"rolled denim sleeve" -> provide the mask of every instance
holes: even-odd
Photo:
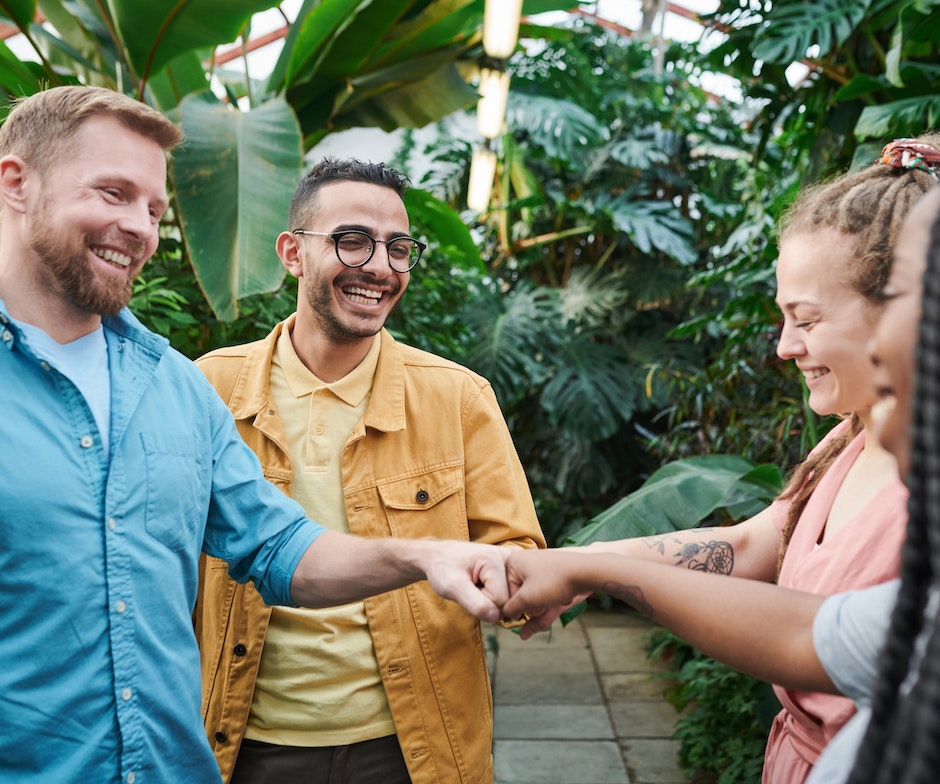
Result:
[[[286,496],[265,478],[257,456],[243,441],[227,408],[212,390],[217,402],[213,407],[213,459],[212,488],[208,522],[203,548],[206,553],[227,561],[231,578],[239,582],[252,581],[267,604],[293,606],[290,594],[291,578],[302,555],[326,528],[308,519],[301,505]]]

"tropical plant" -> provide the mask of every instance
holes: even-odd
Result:
[[[726,455],[708,455],[672,461],[654,472],[641,487],[595,517],[589,524],[570,537],[565,544],[582,545],[597,541],[611,541],[673,532],[692,528],[707,523],[721,525],[731,524],[754,515],[766,507],[781,490],[783,483],[780,469],[772,465],[756,466],[746,458]]]
[[[811,4],[796,0],[775,0],[771,5],[750,0],[720,0],[717,10],[707,19],[726,34],[725,42],[710,51],[705,62],[739,78],[745,98],[758,106],[753,125],[764,143],[778,136],[786,142],[788,153],[801,162],[800,168],[806,180],[873,158],[876,151],[892,137],[915,135],[937,125],[940,114],[938,51],[940,47],[940,4],[935,0],[828,0]],[[802,63],[806,75],[793,80],[793,66]]]
[[[488,275],[462,316],[477,341],[460,359],[492,379],[535,491],[544,528],[558,543],[605,507],[639,486],[663,458],[721,451],[738,452],[765,463],[781,457],[772,430],[753,447],[736,428],[714,427],[726,440],[712,439],[709,407],[696,418],[676,398],[685,394],[702,368],[727,345],[728,329],[705,330],[692,336],[685,323],[706,320],[719,302],[739,308],[743,291],[766,310],[759,325],[738,326],[761,343],[757,368],[767,355],[766,323],[775,319],[769,282],[760,280],[760,297],[754,296],[753,283],[735,277],[731,257],[767,240],[768,208],[759,200],[772,173],[748,177],[755,137],[742,126],[740,115],[695,84],[701,73],[692,48],[675,44],[664,53],[665,69],[657,72],[653,48],[581,21],[562,31],[538,30],[542,45],[511,59],[512,85],[492,210],[475,218]],[[434,164],[421,184],[443,199],[462,200],[470,145],[456,137],[449,119],[426,151]],[[754,368],[752,389],[766,403],[784,400],[781,411],[803,413],[794,379],[781,370],[767,377]],[[696,283],[712,275],[716,283],[706,299]],[[731,382],[714,399],[714,409],[733,396]],[[741,377],[748,369],[743,347],[736,359]],[[670,436],[687,428],[683,441]]]
[[[667,693],[670,702],[681,714],[677,720],[673,737],[681,741],[678,762],[696,782],[722,784],[752,784],[760,780],[767,737],[780,704],[770,685],[740,673],[706,656],[667,630],[659,629],[652,634],[650,658],[663,660],[669,663],[668,676],[673,682]]]
[[[170,174],[172,236],[181,244],[170,252],[183,254],[218,319],[233,320],[240,298],[278,289],[284,273],[273,249],[302,170],[304,152],[331,131],[356,126],[391,128],[423,125],[471,104],[477,96],[460,71],[479,56],[483,0],[328,0],[304,0],[289,30],[275,68],[263,85],[214,67],[214,47],[250,36],[250,20],[255,13],[278,5],[270,0],[231,0],[222,7],[214,0],[153,0],[143,3],[132,0],[8,0],[0,5],[0,15],[23,34],[38,60],[24,63],[0,42],[0,85],[10,97],[26,95],[53,84],[80,83],[109,86],[147,101],[177,120],[187,134],[187,143],[176,152]],[[527,0],[532,12],[570,6],[570,2]]]

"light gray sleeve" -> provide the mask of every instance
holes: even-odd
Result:
[[[813,625],[814,647],[822,665],[840,692],[858,702],[867,703],[877,674],[878,657],[886,637],[892,611],[896,601],[900,580],[892,581],[860,590],[829,596],[817,612]]]
[[[871,713],[869,706],[863,706],[841,729],[824,749],[804,784],[844,784],[851,771],[870,719]]]

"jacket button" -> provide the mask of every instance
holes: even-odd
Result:
[[[217,731],[215,734],[215,738],[217,742],[221,743],[225,742],[227,738],[227,734],[223,731]]]
[[[416,501],[422,504],[426,503],[429,499],[429,495],[427,491],[421,488],[416,494]]]
[[[236,644],[233,649],[234,655],[239,657],[244,656],[247,652],[247,647],[243,644]]]

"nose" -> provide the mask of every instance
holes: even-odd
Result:
[[[366,264],[360,268],[377,277],[381,277],[390,274],[402,275],[393,269],[387,243],[386,241],[376,240],[374,242],[372,255]]]
[[[122,210],[117,224],[121,230],[142,240],[157,235],[159,221],[154,218],[150,205],[144,200],[134,200],[126,204]]]
[[[787,319],[784,319],[777,345],[776,352],[779,357],[784,360],[792,359],[805,354],[805,345],[795,326],[790,323]]]

